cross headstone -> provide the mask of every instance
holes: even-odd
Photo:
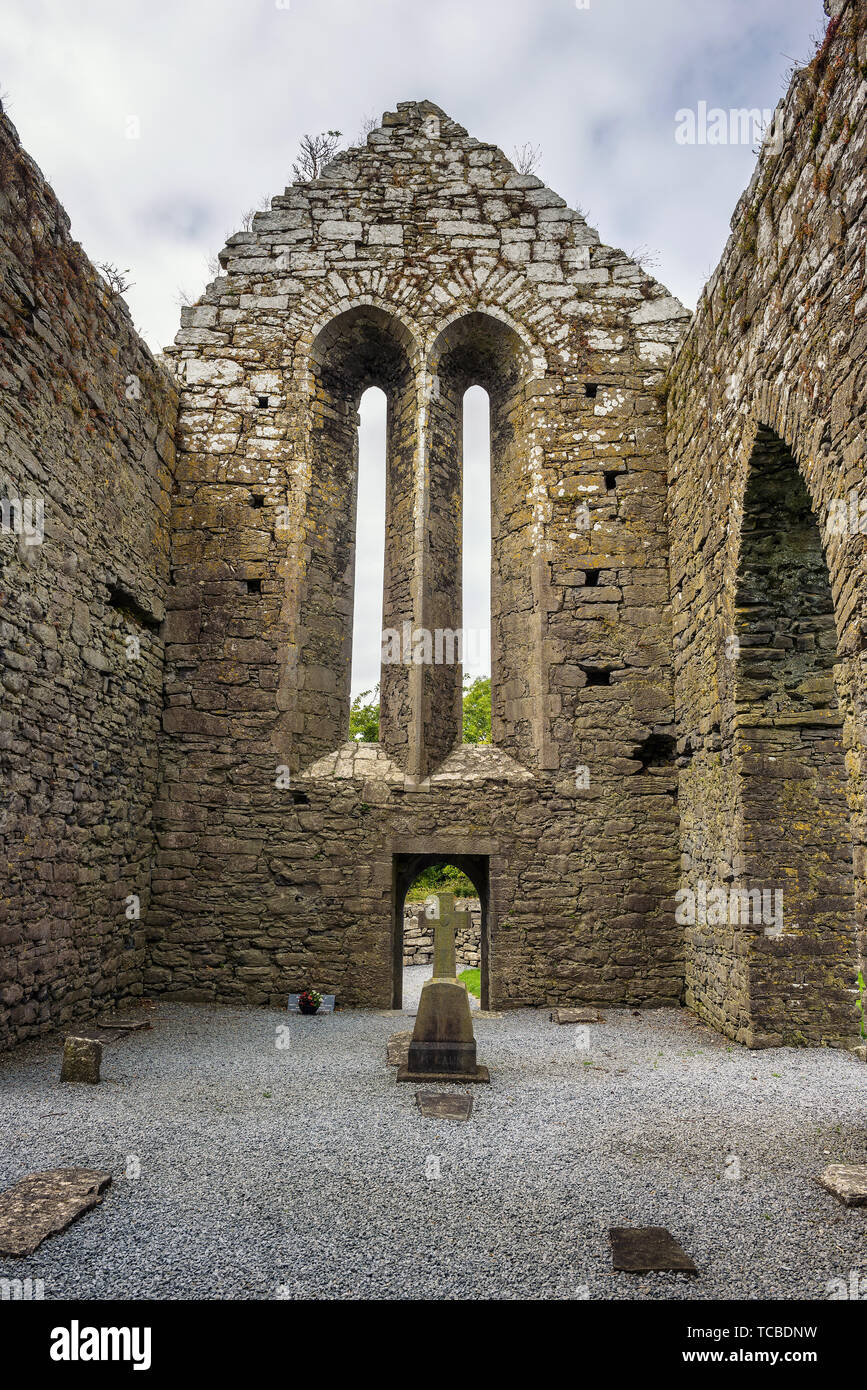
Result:
[[[407,1054],[407,1062],[399,1067],[397,1081],[442,1080],[485,1082],[490,1080],[487,1068],[477,1063],[468,992],[464,984],[456,978],[456,954],[455,931],[459,916],[454,907],[454,893],[437,893],[438,912],[435,918],[433,976],[423,984],[415,1025]]]
[[[438,903],[438,912],[435,918],[433,973],[434,978],[456,978],[456,929],[463,914],[456,911],[454,904],[454,894],[450,892],[440,892],[435,895]]]

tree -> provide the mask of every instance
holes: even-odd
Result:
[[[479,677],[473,680],[465,676],[463,698],[463,742],[476,744],[491,742],[491,677]],[[373,688],[360,692],[352,701],[350,710],[349,739],[360,742],[379,742],[379,719],[380,715],[379,684]]]
[[[463,742],[476,744],[491,742],[491,677],[478,677],[471,682],[469,677],[465,677],[463,697]]]
[[[300,143],[299,154],[292,167],[292,178],[295,183],[308,182],[319,177],[327,164],[331,162],[338,150],[342,133],[338,130],[329,130],[314,136],[305,134]]]
[[[441,864],[432,866],[422,871],[414,881],[407,893],[407,901],[421,901],[436,891],[449,891],[460,897],[474,898],[478,896],[476,888],[470,880],[454,864]]]
[[[96,262],[96,267],[109,286],[112,292],[119,295],[124,295],[132,286],[132,282],[128,279],[129,273],[129,268],[121,270],[112,262]]]
[[[377,742],[379,738],[379,715],[380,711],[379,694],[379,683],[373,689],[360,692],[352,701],[350,711],[349,734],[350,739],[361,742]]]
[[[379,122],[375,115],[369,115],[363,119],[360,131],[355,143],[359,145],[365,144],[369,135],[379,128]]]
[[[522,145],[514,147],[513,156],[513,163],[518,172],[523,175],[530,175],[534,173],[541,159],[541,147],[528,142]]]

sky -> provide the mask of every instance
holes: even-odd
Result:
[[[675,140],[676,112],[698,106],[772,109],[786,88],[791,67],[807,62],[826,23],[820,0],[446,0],[133,0],[5,0],[0,43],[0,90],[7,113],[71,217],[72,232],[93,260],[113,262],[134,282],[126,295],[136,326],[155,351],[173,339],[182,296],[197,299],[209,278],[207,266],[248,209],[285,189],[301,135],[336,128],[355,144],[365,121],[405,100],[431,99],[478,138],[498,144],[508,155],[527,142],[540,150],[538,174],[572,206],[580,207],[606,244],[652,254],[651,272],[691,309],[725,246],[731,213],[756,161],[751,144],[685,145]],[[378,679],[377,572],[381,576],[381,511],[382,399],[366,403],[362,443],[354,691]],[[465,627],[487,628],[487,543],[479,520],[487,462],[483,400],[476,401],[467,428],[465,517],[473,523],[465,560]]]

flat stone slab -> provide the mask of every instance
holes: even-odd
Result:
[[[408,1051],[412,1036],[412,1031],[404,1031],[393,1034],[388,1040],[387,1047],[387,1066],[393,1066],[406,1065],[408,1060]]]
[[[860,1206],[867,1205],[867,1164],[835,1164],[827,1167],[819,1179],[820,1183],[840,1201],[849,1206]]]
[[[396,1079],[398,1083],[405,1082],[413,1082],[417,1084],[440,1084],[444,1083],[455,1084],[473,1084],[490,1082],[490,1074],[488,1068],[480,1064],[475,1067],[475,1072],[454,1072],[456,1073],[410,1071],[407,1064],[402,1064],[399,1068]]]
[[[129,1032],[150,1029],[152,1025],[150,1018],[131,1018],[106,1016],[97,1019],[98,1028],[108,1030],[112,1032]]]
[[[428,1092],[417,1091],[416,1100],[421,1115],[426,1118],[442,1118],[466,1121],[470,1117],[474,1097],[469,1093],[463,1094]]]
[[[312,1017],[317,1017],[324,1014],[333,1013],[335,1008],[335,995],[322,995],[322,1001],[315,1015],[306,1015]],[[302,1013],[298,1004],[299,994],[290,994],[288,998],[288,1011],[298,1014]]]
[[[83,1040],[106,1045],[117,1042],[130,1036],[128,1032],[114,1027],[110,1028],[96,1025],[78,1027],[73,1037]]]
[[[19,1257],[31,1254],[44,1239],[65,1229],[78,1217],[102,1202],[102,1194],[111,1182],[111,1175],[105,1172],[76,1168],[42,1171],[25,1177],[14,1186],[0,1193],[0,1255]]]
[[[550,1014],[550,1020],[559,1024],[580,1024],[595,1023],[604,1021],[604,1015],[596,1009],[583,1007],[574,1008],[556,1008]]]
[[[697,1267],[667,1229],[659,1227],[642,1228],[611,1228],[609,1234],[612,1250],[614,1270],[641,1273],[660,1271],[698,1274]]]

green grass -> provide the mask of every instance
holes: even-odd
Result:
[[[467,897],[474,898],[478,896],[477,891],[469,879],[452,865],[437,865],[424,870],[406,893],[406,902],[415,902],[424,900],[439,891],[451,891],[458,897]]]
[[[480,1000],[481,987],[480,974],[480,969],[468,968],[463,971],[457,978],[464,983],[469,993]]]

